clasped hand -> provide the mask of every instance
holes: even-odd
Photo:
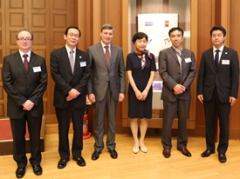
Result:
[[[142,91],[137,90],[135,93],[137,99],[141,101],[144,101],[146,98],[148,94],[148,90],[145,90],[141,92]]]
[[[23,110],[29,111],[34,107],[34,103],[30,100],[26,100],[22,105],[23,106]]]
[[[178,95],[183,93],[183,91],[184,93],[186,89],[185,86],[181,85],[182,84],[178,84],[174,86],[173,90],[175,95]]]
[[[66,98],[67,101],[70,101],[76,98],[80,95],[80,92],[77,90],[73,88],[68,92],[68,96]]]

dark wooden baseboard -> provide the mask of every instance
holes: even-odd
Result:
[[[1,141],[0,144],[0,155],[9,155],[13,153],[13,141]],[[41,152],[44,152],[45,147],[44,140],[45,139],[41,139],[40,143],[41,147]],[[29,153],[30,153],[30,143],[28,139],[26,142],[26,152]]]

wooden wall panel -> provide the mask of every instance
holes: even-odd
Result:
[[[103,15],[102,23],[109,23],[113,25],[114,29],[114,34],[113,43],[114,43],[118,45],[122,46],[122,14],[121,16],[122,8],[122,2],[119,0],[115,1],[109,0],[104,0],[102,4],[103,4],[103,9],[102,11],[104,12]],[[124,38],[126,38],[125,36]]]
[[[212,26],[214,25],[215,21],[215,10],[214,5],[215,1],[213,0],[199,0],[198,3],[198,20],[197,18],[198,24],[198,34],[197,39],[196,39],[198,43],[197,54],[197,69],[199,69],[199,63],[201,59],[201,54],[207,49],[211,47],[211,42],[209,33]],[[196,128],[193,132],[197,135],[205,135],[204,131],[205,131],[204,113],[203,109],[203,105],[197,100],[196,101]],[[196,96],[192,96],[195,97],[196,99]]]
[[[32,0],[32,9],[46,9],[46,0]]]
[[[93,5],[92,1],[81,0],[77,0],[77,10],[78,8],[77,15],[77,19],[78,25],[81,31],[81,35],[82,33],[79,43],[79,48],[85,50],[92,44],[93,40],[93,36],[88,34],[93,34]]]
[[[229,8],[229,18],[228,25],[229,27],[228,32],[229,32],[227,37],[229,40],[229,46],[237,50],[238,51],[239,59],[240,57],[240,46],[239,41],[240,35],[239,37],[240,27],[240,18],[239,13],[240,1],[238,0],[229,0],[231,1],[227,1]],[[238,99],[236,104],[232,107],[230,119],[230,137],[233,138],[240,138],[240,114],[239,110],[240,106],[240,100]],[[240,90],[239,88],[238,97],[239,99],[240,97]]]
[[[14,9],[18,9],[16,8],[22,9],[24,6],[24,0],[10,0],[8,1],[9,3],[9,8]]]

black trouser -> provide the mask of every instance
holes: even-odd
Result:
[[[41,125],[42,121],[42,116],[38,117],[32,117],[30,113],[26,112],[23,118],[14,119],[10,119],[13,137],[13,156],[15,161],[17,162],[18,166],[26,166],[27,162],[26,152],[25,145],[26,124],[27,123],[29,133],[30,141],[30,149],[31,153],[30,162],[32,164],[40,164],[41,160],[40,138]]]
[[[219,140],[218,149],[217,149],[219,153],[224,153],[226,152],[228,147],[229,131],[229,120],[230,108],[230,104],[229,102],[225,103],[220,102],[215,91],[213,97],[210,101],[204,102],[205,120],[206,132],[205,130],[206,137],[206,141],[207,149],[212,150],[210,151],[215,151],[215,132],[217,117],[219,120],[220,133]]]
[[[85,108],[70,108],[70,107],[66,109],[59,108],[55,108],[58,122],[59,143],[59,148],[58,148],[60,156],[63,159],[69,160],[70,155],[69,144],[68,134],[70,125],[70,119],[72,119],[73,127],[73,133],[72,152],[73,158],[77,158],[81,156],[81,152],[83,147],[83,139],[82,135],[83,127],[83,117],[85,110]]]

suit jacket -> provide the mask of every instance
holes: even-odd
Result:
[[[54,93],[54,106],[58,108],[66,108],[70,106],[74,108],[84,108],[86,105],[86,101],[87,85],[89,77],[89,62],[87,53],[82,51],[76,48],[75,59],[74,73],[72,75],[71,67],[68,55],[68,53],[65,47],[62,47],[62,48],[54,50],[51,54],[50,67],[51,65],[51,73],[52,77],[55,82]],[[68,95],[68,92],[73,88],[80,92],[80,95],[75,99],[69,102],[65,100]]]
[[[7,94],[7,113],[10,118],[14,119],[19,118],[23,118],[25,112],[23,109],[22,105],[26,100],[30,100],[34,103],[34,107],[29,113],[34,117],[41,117],[43,113],[43,102],[42,98],[47,86],[47,72],[44,58],[32,52],[31,53],[28,72],[25,71],[24,65],[21,57],[19,51],[4,58],[2,77],[3,75],[3,86]]]
[[[159,72],[161,77],[163,81],[162,98],[164,100],[170,101],[173,102],[177,100],[177,99],[186,100],[190,100],[190,86],[194,78],[196,73],[195,64],[195,57],[192,51],[185,49],[183,49],[182,54],[182,61],[181,63],[182,71],[176,54],[175,48],[171,47],[160,51],[159,56]],[[181,84],[186,87],[186,91],[180,95],[176,95],[173,93],[173,89],[176,84]]]
[[[118,101],[118,94],[120,93],[124,93],[125,91],[125,69],[123,57],[123,53],[122,49],[116,46],[112,45],[111,46],[111,52],[110,65],[107,65],[104,52],[101,44],[100,42],[95,45],[91,46],[88,51],[91,65],[91,76],[88,87],[88,93],[91,94],[91,93],[95,94],[96,98],[97,101],[101,101],[104,98],[109,85],[110,85],[110,89],[112,94],[115,101]]]
[[[239,67],[238,56],[236,51],[230,48],[226,47],[224,47],[219,63],[217,68],[214,62],[213,48],[211,48],[205,51],[202,55],[199,72],[198,79],[198,94],[203,94],[205,102],[206,101],[208,101],[212,99],[213,93],[215,89],[216,89],[218,97],[220,101],[225,103],[229,101],[229,96],[231,96],[237,98],[239,82]]]

